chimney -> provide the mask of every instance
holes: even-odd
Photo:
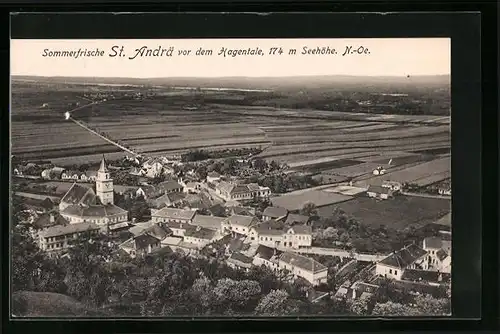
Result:
[[[55,217],[53,213],[50,213],[49,218],[50,223],[55,223]]]

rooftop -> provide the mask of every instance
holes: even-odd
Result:
[[[288,213],[288,211],[286,209],[278,207],[274,207],[270,206],[265,209],[263,213],[263,216],[265,216],[273,218],[277,218],[286,216]]]
[[[255,255],[261,258],[269,261],[275,254],[278,255],[282,253],[278,251],[277,251],[273,248],[262,245],[259,245],[257,248]]]
[[[288,225],[301,224],[305,224],[309,221],[309,217],[304,215],[296,214],[289,214],[285,222]]]
[[[230,259],[231,259],[247,264],[251,264],[253,261],[254,260],[250,257],[248,257],[238,252],[234,252],[230,257]]]
[[[446,240],[444,240],[439,237],[428,237],[424,239],[423,244],[423,248],[426,249],[447,249],[451,248],[451,242]]]
[[[193,219],[196,213],[196,211],[192,210],[186,210],[171,208],[164,208],[154,213],[152,216],[156,217],[172,219],[178,219],[189,220]]]
[[[212,240],[214,237],[216,233],[214,230],[201,227],[201,228],[192,229],[186,230],[185,235],[187,237],[192,237],[200,239],[208,240]]]
[[[216,230],[221,228],[221,225],[227,218],[211,216],[206,215],[196,214],[193,220],[192,224],[206,228],[212,229]]]
[[[405,269],[426,254],[427,252],[415,244],[411,244],[398,251],[391,254],[379,262],[381,264],[401,269]]]
[[[158,188],[162,189],[166,191],[170,191],[180,189],[184,187],[177,182],[172,180],[168,180],[170,181],[165,181],[158,184]]]
[[[442,273],[435,271],[422,270],[412,269],[408,269],[403,272],[402,279],[405,280],[419,282],[435,283],[439,283],[446,284],[451,282],[451,273]]]
[[[228,218],[228,223],[232,225],[236,225],[246,227],[250,227],[256,220],[256,218],[251,216],[239,215],[233,215]]]
[[[291,230],[296,234],[312,234],[312,227],[308,225],[295,225],[291,227]]]
[[[285,252],[280,256],[279,260],[286,263],[302,269],[313,273],[317,273],[328,269],[327,267],[318,262],[311,258],[301,255],[289,252]]]
[[[105,205],[71,205],[62,210],[61,213],[69,216],[86,217],[104,217],[118,215],[123,214],[127,214],[127,211],[113,204],[109,204]]]
[[[52,237],[65,235],[93,230],[98,230],[100,229],[96,224],[92,223],[76,223],[78,224],[59,225],[50,227],[40,233],[40,235],[46,238],[48,237]]]
[[[36,228],[40,229],[52,226],[59,225],[66,225],[70,223],[62,216],[58,214],[52,213],[45,213],[41,215],[32,224],[34,228]],[[55,221],[51,222],[51,215],[53,216],[54,220]]]
[[[72,204],[79,204],[90,205],[96,203],[96,196],[94,192],[91,188],[75,183],[73,184],[61,200],[61,202]]]

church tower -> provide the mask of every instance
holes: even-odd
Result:
[[[114,196],[113,181],[110,176],[109,170],[108,170],[104,156],[103,157],[97,174],[96,183],[96,193],[100,200],[102,204],[106,205],[114,203]]]

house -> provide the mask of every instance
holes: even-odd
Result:
[[[80,180],[85,181],[90,181],[92,182],[96,181],[97,175],[97,171],[91,170],[93,171],[87,171],[81,175]]]
[[[131,238],[120,245],[119,247],[126,252],[133,258],[146,255],[151,253],[162,246],[160,240],[148,234],[142,234]]]
[[[182,237],[176,237],[170,236],[166,238],[161,242],[162,247],[168,247],[174,251],[181,251],[187,254],[196,254],[199,252],[198,245],[189,243],[184,241]]]
[[[374,284],[366,283],[361,281],[357,281],[351,286],[350,290],[352,293],[350,297],[352,299],[357,299],[361,297],[370,297],[376,294],[379,288],[379,286]]]
[[[64,226],[69,225],[69,223],[64,217],[59,214],[54,212],[46,213],[41,215],[33,221],[30,227],[30,231],[33,236],[40,231],[46,229],[50,227],[59,225]]]
[[[250,207],[234,206],[230,208],[229,211],[231,215],[238,215],[253,216],[257,213],[256,212],[255,208]]]
[[[93,223],[81,223],[79,224],[56,225],[47,228],[38,233],[38,243],[41,250],[50,252],[64,250],[72,246],[75,242],[79,242],[97,236],[99,233],[100,227]]]
[[[245,235],[249,233],[251,227],[258,222],[257,218],[250,216],[236,215],[232,215],[222,222],[222,233],[228,232],[232,232]]]
[[[23,204],[29,209],[33,210],[37,213],[40,214],[48,212],[52,210],[56,207],[56,204],[49,198],[48,197],[42,200],[40,199],[24,197],[23,200]]]
[[[280,269],[284,269],[289,271],[296,277],[300,277],[306,280],[314,286],[324,283],[327,283],[328,268],[320,263],[311,258],[301,255],[294,253],[289,252],[285,252],[280,256],[278,260]]]
[[[159,158],[152,158],[148,160],[147,160],[142,166],[145,171],[144,175],[150,178],[152,178],[156,177],[160,175],[164,172],[164,167],[162,163]]]
[[[201,186],[198,182],[194,182],[188,181],[190,182],[180,182],[183,187],[183,191],[186,193],[197,193],[201,191]]]
[[[394,192],[400,191],[402,189],[402,185],[400,182],[394,181],[383,181],[382,186],[382,187],[387,188]]]
[[[213,171],[209,173],[208,172],[206,179],[207,182],[210,183],[215,183],[220,181],[221,179],[221,175],[218,173],[214,171]]]
[[[439,188],[438,191],[439,194],[442,195],[447,196],[451,196],[451,192],[452,192],[451,188]]]
[[[183,191],[183,186],[173,180],[170,180],[159,183],[156,188],[163,196],[163,194],[174,193],[182,193]]]
[[[282,239],[282,243],[284,247],[291,247],[296,249],[302,247],[310,247],[312,244],[312,227],[308,225],[295,225],[288,229],[287,233],[283,235]]]
[[[299,225],[307,225],[310,219],[310,217],[304,215],[296,214],[288,214],[287,218],[285,222],[286,225],[290,226],[298,224]]]
[[[77,171],[66,171],[61,174],[61,178],[64,180],[75,180],[75,181],[79,180],[80,176],[80,173]]]
[[[285,219],[288,214],[288,212],[286,209],[278,207],[274,207],[270,206],[265,209],[262,215],[262,216],[263,221],[268,221],[272,219],[277,220]]]
[[[160,226],[152,222],[148,222],[146,223],[138,224],[134,226],[129,229],[130,233],[135,236],[138,236],[142,234],[148,234],[158,239],[162,242],[166,238],[172,235],[173,231],[169,228],[165,226]]]
[[[248,257],[243,254],[238,252],[235,252],[231,254],[231,255],[226,262],[227,262],[228,266],[235,268],[241,269],[247,271],[252,267],[253,258],[249,257]]]
[[[222,181],[217,184],[216,189],[216,193],[226,201],[233,200],[250,200],[256,198],[266,198],[270,196],[271,192],[268,187],[262,187],[257,184],[253,183],[249,184],[239,184],[223,181]]]
[[[206,215],[196,214],[192,222],[192,225],[198,226],[216,231],[221,231],[222,229],[222,224],[229,218],[222,217],[208,216]]]
[[[451,273],[447,273],[435,271],[431,271],[414,269],[406,269],[401,279],[405,281],[418,282],[423,284],[438,285],[445,285],[451,283]]]
[[[279,260],[278,260],[282,253],[281,251],[278,251],[274,248],[268,247],[264,245],[259,245],[255,253],[253,260],[253,264],[256,266],[261,266],[263,265],[275,271],[279,270]]]
[[[180,205],[185,199],[185,193],[173,192],[172,193],[168,193],[161,196],[157,198],[149,200],[148,201],[151,207],[155,208],[160,209],[164,207],[173,207],[177,205]]]
[[[208,210],[213,216],[217,216],[222,217],[226,216],[226,209],[223,205],[219,204],[216,204],[209,207]],[[232,213],[235,214],[237,213]]]
[[[427,252],[426,265],[423,269],[431,270],[435,270],[447,273],[451,272],[451,252],[452,250],[451,241],[443,239],[439,237],[428,237],[423,240],[423,249]]]
[[[136,197],[142,197],[145,199],[151,199],[159,196],[159,192],[154,186],[148,185],[141,185],[136,191]]]
[[[156,223],[166,223],[168,224],[173,223],[178,223],[191,224],[196,213],[196,210],[187,210],[172,208],[164,208],[159,210],[152,214],[152,221]]]
[[[191,229],[187,229],[184,234],[184,238],[183,241],[186,242],[197,245],[198,249],[201,249],[215,240],[216,236],[216,231],[198,226]]]
[[[129,170],[129,174],[135,176],[145,176],[146,174],[146,170],[143,169],[138,167],[133,167]]]
[[[107,226],[128,221],[128,211],[122,209],[112,203],[104,205],[89,204],[87,205],[71,205],[66,207],[60,211],[61,215],[68,220],[71,224],[87,222],[91,222],[101,226]]]
[[[129,233],[129,229],[132,225],[127,221],[116,223],[108,225],[108,236],[114,238],[119,237],[123,238],[123,235],[130,237],[132,236],[130,232]]]
[[[390,255],[380,261],[376,265],[376,274],[385,277],[400,280],[403,274],[406,269],[423,269],[426,264],[426,260],[427,252],[416,244],[411,244],[398,251],[390,254]]]
[[[51,169],[44,169],[41,174],[41,177],[44,179],[48,179],[52,178],[50,176]]]
[[[369,197],[381,199],[387,199],[392,196],[392,190],[386,187],[372,185],[371,184],[367,190],[367,193]]]
[[[317,303],[326,298],[330,296],[330,293],[328,292],[322,292],[311,289],[306,291],[306,298],[312,303]]]

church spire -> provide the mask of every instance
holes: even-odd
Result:
[[[103,153],[103,157],[101,161],[100,167],[98,171],[101,172],[108,172],[108,169],[107,168],[105,158]]]

